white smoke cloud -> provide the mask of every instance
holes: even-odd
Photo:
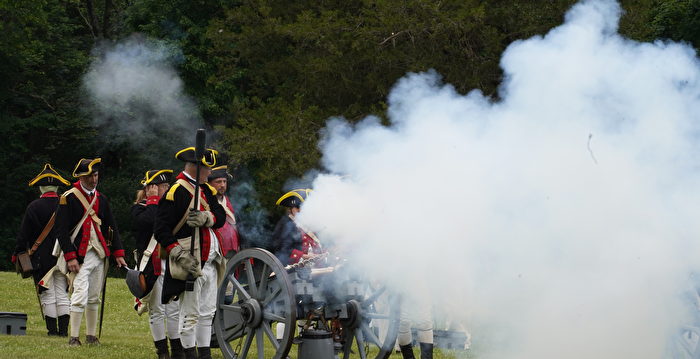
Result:
[[[163,41],[146,38],[139,35],[135,35],[118,42],[105,44],[95,49],[95,57],[83,79],[83,86],[86,91],[94,124],[105,134],[105,141],[109,143],[127,143],[142,148],[161,142],[163,138],[170,139],[179,150],[183,145],[192,143],[196,129],[201,126],[201,119],[195,103],[185,92],[184,85],[175,68],[175,64],[182,61],[182,53],[178,48]]]
[[[500,61],[505,75],[498,102],[475,90],[463,96],[432,71],[404,76],[388,97],[389,127],[370,117],[353,126],[342,119],[330,120],[320,145],[327,174],[316,177],[313,193],[303,206],[299,221],[318,232],[320,238],[354,250],[346,253],[354,264],[418,297],[429,291],[436,308],[449,311],[450,317],[468,321],[479,349],[479,358],[657,358],[669,356],[667,349],[679,327],[692,321],[682,299],[690,275],[700,264],[698,212],[700,201],[699,150],[700,64],[692,47],[670,42],[639,43],[617,34],[620,6],[612,0],[589,0],[575,5],[567,14],[564,24],[546,34],[510,44]]]

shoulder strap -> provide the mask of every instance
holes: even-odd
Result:
[[[53,227],[55,223],[56,212],[54,211],[45,227],[30,249],[29,248],[28,254],[31,255],[35,252],[44,240]]]
[[[194,186],[190,183],[189,182],[182,179],[178,179],[175,183],[180,185],[187,190],[194,199]],[[208,203],[204,201],[200,201],[201,204],[207,212],[210,210]],[[202,186],[200,186],[200,190],[203,190]],[[191,205],[194,203],[192,202],[189,204]]]
[[[184,213],[183,216],[176,226],[173,230],[172,234],[174,235],[175,234],[179,231],[186,221],[188,216],[189,210],[188,208]],[[193,205],[193,200],[191,200],[190,205]]]
[[[149,259],[152,255],[158,243],[153,236],[152,236],[147,247],[143,253],[140,263],[137,269],[137,270],[141,271],[145,270],[145,268],[147,264]],[[157,258],[153,259],[156,260],[160,260]]]
[[[76,196],[81,202],[85,208],[85,211],[83,216],[73,229],[71,235],[71,243],[77,235],[78,231],[82,226],[87,217],[90,213],[92,209],[92,207],[96,200],[97,196],[94,197],[91,203],[87,204],[87,201],[83,195],[76,188],[72,188],[72,189],[66,192],[62,196],[63,198],[67,198],[67,195],[72,194],[76,195]]]
[[[182,227],[186,221],[187,217],[188,217],[189,209],[185,209],[183,216],[175,227],[172,232],[173,235],[177,233]],[[193,207],[194,201],[194,196],[192,196],[191,200],[187,208],[191,208],[192,205]],[[174,187],[179,185],[181,184],[177,183]],[[182,186],[187,189],[188,187],[186,186]],[[178,180],[178,183],[180,181],[182,180]]]
[[[227,196],[223,196],[223,204],[220,203],[224,209],[226,213],[226,215],[230,217],[233,221],[233,224],[236,224],[236,219],[234,214],[228,206],[227,201],[229,200],[225,197]]]

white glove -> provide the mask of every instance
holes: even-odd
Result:
[[[202,275],[201,269],[198,260],[181,246],[177,245],[171,249],[169,255],[171,259],[179,264],[183,268],[193,275],[196,278]]]
[[[214,222],[212,213],[208,211],[201,211],[189,210],[188,217],[186,222],[188,226],[193,227],[209,227],[213,226]]]

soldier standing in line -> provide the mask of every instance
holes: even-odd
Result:
[[[69,313],[68,285],[66,276],[62,272],[54,270],[57,260],[52,254],[56,239],[56,231],[54,227],[56,210],[58,206],[59,198],[57,192],[60,185],[70,186],[70,182],[66,180],[47,163],[39,174],[29,182],[29,187],[38,186],[41,192],[41,196],[30,203],[25,212],[17,239],[16,248],[12,260],[14,264],[17,254],[25,252],[30,256],[33,269],[32,276],[36,287],[49,336],[67,336]]]
[[[233,178],[232,174],[228,173],[226,164],[213,168],[211,173],[208,177],[208,183],[216,189],[217,193],[216,197],[218,202],[224,209],[226,213],[226,221],[224,225],[216,230],[215,232],[222,246],[222,251],[224,258],[229,259],[241,249],[240,244],[240,238],[236,223],[236,219],[234,209],[230,200],[226,195],[229,183]],[[229,304],[233,301],[233,286],[230,282],[227,287],[224,303]]]
[[[222,244],[222,252],[225,258],[229,258],[240,250],[240,239],[236,224],[236,220],[234,210],[231,202],[226,195],[229,183],[233,177],[227,170],[227,165],[212,168],[212,173],[208,176],[208,183],[216,189],[217,193],[216,197],[219,204],[224,208],[226,215],[226,221],[224,225],[216,230],[215,232]]]
[[[184,353],[178,329],[179,315],[179,309],[177,301],[166,304],[161,303],[161,295],[166,262],[160,258],[160,246],[154,238],[154,227],[159,201],[169,189],[173,171],[168,169],[147,171],[144,178],[141,182],[144,188],[138,191],[135,203],[131,209],[131,214],[134,221],[136,243],[138,252],[142,255],[137,263],[137,270],[143,274],[146,288],[142,297],[136,299],[136,308],[139,315],[147,311],[149,315],[149,325],[159,359],[184,359]],[[171,356],[168,347],[168,337],[170,341]]]
[[[226,220],[226,212],[216,199],[217,190],[205,182],[216,162],[217,151],[209,149],[205,150],[203,158],[197,159],[194,146],[178,151],[176,158],[186,163],[184,169],[177,177],[177,181],[159,202],[155,227],[155,236],[158,242],[169,254],[164,280],[162,296],[163,303],[168,303],[175,297],[179,297],[180,312],[179,329],[186,358],[196,358],[207,359],[211,358],[210,347],[212,321],[216,308],[216,292],[224,272],[224,258],[221,252],[221,246],[213,230],[222,227]],[[194,209],[195,196],[198,191],[198,206]],[[194,251],[191,255],[190,243],[194,243]]]
[[[80,159],[73,172],[73,177],[78,178],[71,189],[60,197],[56,221],[58,238],[67,270],[74,276],[70,312],[70,335],[69,346],[80,346],[79,332],[84,311],[86,319],[86,344],[100,345],[97,334],[98,309],[101,301],[100,297],[105,281],[107,260],[110,255],[114,256],[118,267],[126,266],[123,248],[118,233],[117,227],[107,197],[96,190],[101,166],[101,159]]]

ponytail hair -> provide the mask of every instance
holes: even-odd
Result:
[[[146,198],[144,189],[141,189],[136,192],[136,196],[134,204],[137,204],[144,200]]]

